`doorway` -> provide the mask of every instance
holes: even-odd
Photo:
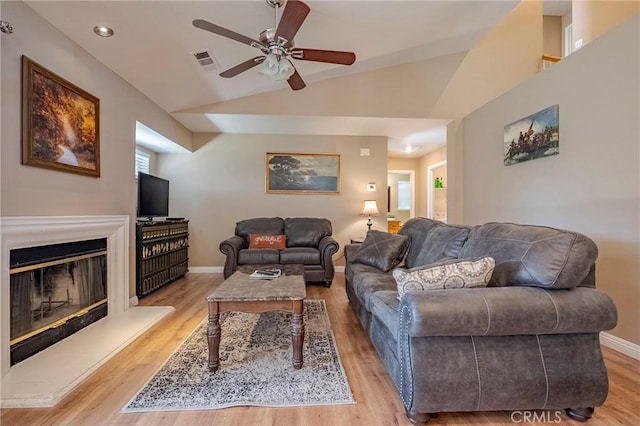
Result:
[[[387,216],[389,229],[395,229],[400,226],[408,220],[415,217],[415,170],[388,170]]]
[[[447,161],[443,160],[428,167],[427,172],[428,194],[427,217],[431,219],[447,222]]]

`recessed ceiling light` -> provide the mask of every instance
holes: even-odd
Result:
[[[93,30],[98,36],[105,37],[111,37],[114,33],[113,29],[109,27],[105,26],[95,26]]]

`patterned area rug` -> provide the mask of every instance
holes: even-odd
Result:
[[[213,409],[247,405],[280,407],[295,406],[348,404],[355,403],[336,348],[324,300],[306,300],[304,313],[305,335],[303,350],[303,367],[299,370],[293,370],[290,328],[291,314],[280,312],[252,314],[234,312],[221,314],[222,337],[220,347],[221,368],[212,375],[208,369],[207,325],[206,318],[157,372],[129,402],[120,412],[133,412]]]

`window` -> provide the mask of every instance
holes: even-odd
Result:
[[[411,206],[411,200],[410,181],[398,181],[398,205],[397,210],[410,210]]]
[[[136,148],[135,161],[135,178],[138,179],[138,173],[140,172],[149,174],[150,166],[150,154],[146,152]]]

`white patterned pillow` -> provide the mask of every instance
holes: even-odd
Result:
[[[422,266],[406,270],[402,269],[393,269],[393,275],[397,283],[399,298],[409,291],[420,291],[436,289],[463,288],[467,288],[486,287],[491,278],[495,265],[495,260],[491,257],[481,257],[483,258],[466,259],[462,259]]]

